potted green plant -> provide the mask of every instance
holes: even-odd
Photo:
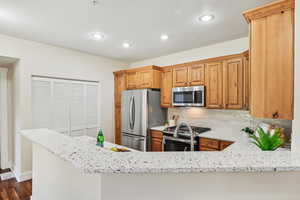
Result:
[[[280,129],[278,128],[272,130],[272,133],[270,130],[266,131],[265,131],[260,127],[258,128],[257,128],[256,132],[252,134],[249,134],[249,137],[253,140],[253,144],[254,144],[258,147],[263,151],[273,151],[277,149],[282,146],[285,142],[283,138],[281,136]]]

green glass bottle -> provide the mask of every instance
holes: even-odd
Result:
[[[102,129],[100,129],[97,136],[97,145],[101,147],[104,147],[104,138],[105,140],[104,135]]]

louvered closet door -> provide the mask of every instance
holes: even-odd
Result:
[[[94,137],[95,137],[99,128],[98,119],[98,112],[99,108],[98,107],[98,85],[89,84],[87,85],[86,86],[86,115],[87,131],[87,135]]]
[[[70,86],[71,90],[70,109],[70,122],[71,132],[71,136],[80,136],[85,134],[86,123],[85,120],[85,109],[86,111],[85,105],[86,107],[85,98],[85,85],[82,83],[71,83]]]
[[[66,134],[69,134],[70,124],[70,109],[69,102],[71,94],[71,84],[67,82],[59,81],[54,81],[53,84],[53,95],[52,102],[53,100],[53,105],[52,110],[53,108],[52,123],[52,128],[56,131]]]
[[[50,128],[51,126],[51,83],[52,82],[44,80],[34,79],[32,81],[32,124],[33,128]]]

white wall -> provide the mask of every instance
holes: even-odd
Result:
[[[129,66],[128,64],[118,61],[77,51],[48,45],[44,44],[15,38],[3,35],[0,35],[0,55],[20,59],[15,68],[14,80],[15,96],[14,108],[15,106],[15,124],[16,132],[21,129],[31,128],[32,124],[31,101],[31,75],[41,75],[45,76],[78,79],[99,81],[101,86],[101,92],[102,96],[100,105],[101,109],[101,126],[103,127],[107,140],[114,141],[113,105],[114,101],[113,88],[113,76],[112,72]],[[26,172],[31,170],[31,147],[30,143],[16,135],[16,144],[15,155],[16,173]]]
[[[208,46],[195,49],[193,49],[172,54],[160,57],[144,60],[135,62],[130,64],[131,67],[136,67],[149,65],[153,65],[164,66],[182,63],[186,62],[199,60],[209,58],[234,54],[238,53],[242,53],[244,51],[249,49],[249,38],[247,37],[246,37],[238,39],[224,42]]]
[[[296,0],[295,21],[295,80],[294,85],[295,91],[294,106],[294,114],[293,129],[293,133],[292,138],[293,136],[292,145],[292,150],[298,152],[300,152],[300,68],[299,70],[300,64],[300,34],[299,36],[300,30],[300,0]]]

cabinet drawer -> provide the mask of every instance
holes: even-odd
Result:
[[[233,142],[227,141],[221,141],[220,144],[220,150],[222,150],[226,148],[232,144],[233,144]]]
[[[161,141],[163,137],[163,133],[159,131],[153,131],[152,129],[151,134],[152,138],[153,138],[161,139]]]
[[[215,149],[219,149],[220,144],[219,140],[204,138],[199,138],[199,142],[200,146],[202,146]]]
[[[162,145],[163,145],[162,143],[162,139],[152,138],[151,147],[151,151],[156,152],[162,152]]]
[[[211,148],[200,146],[199,149],[201,151],[220,151],[217,149]]]

